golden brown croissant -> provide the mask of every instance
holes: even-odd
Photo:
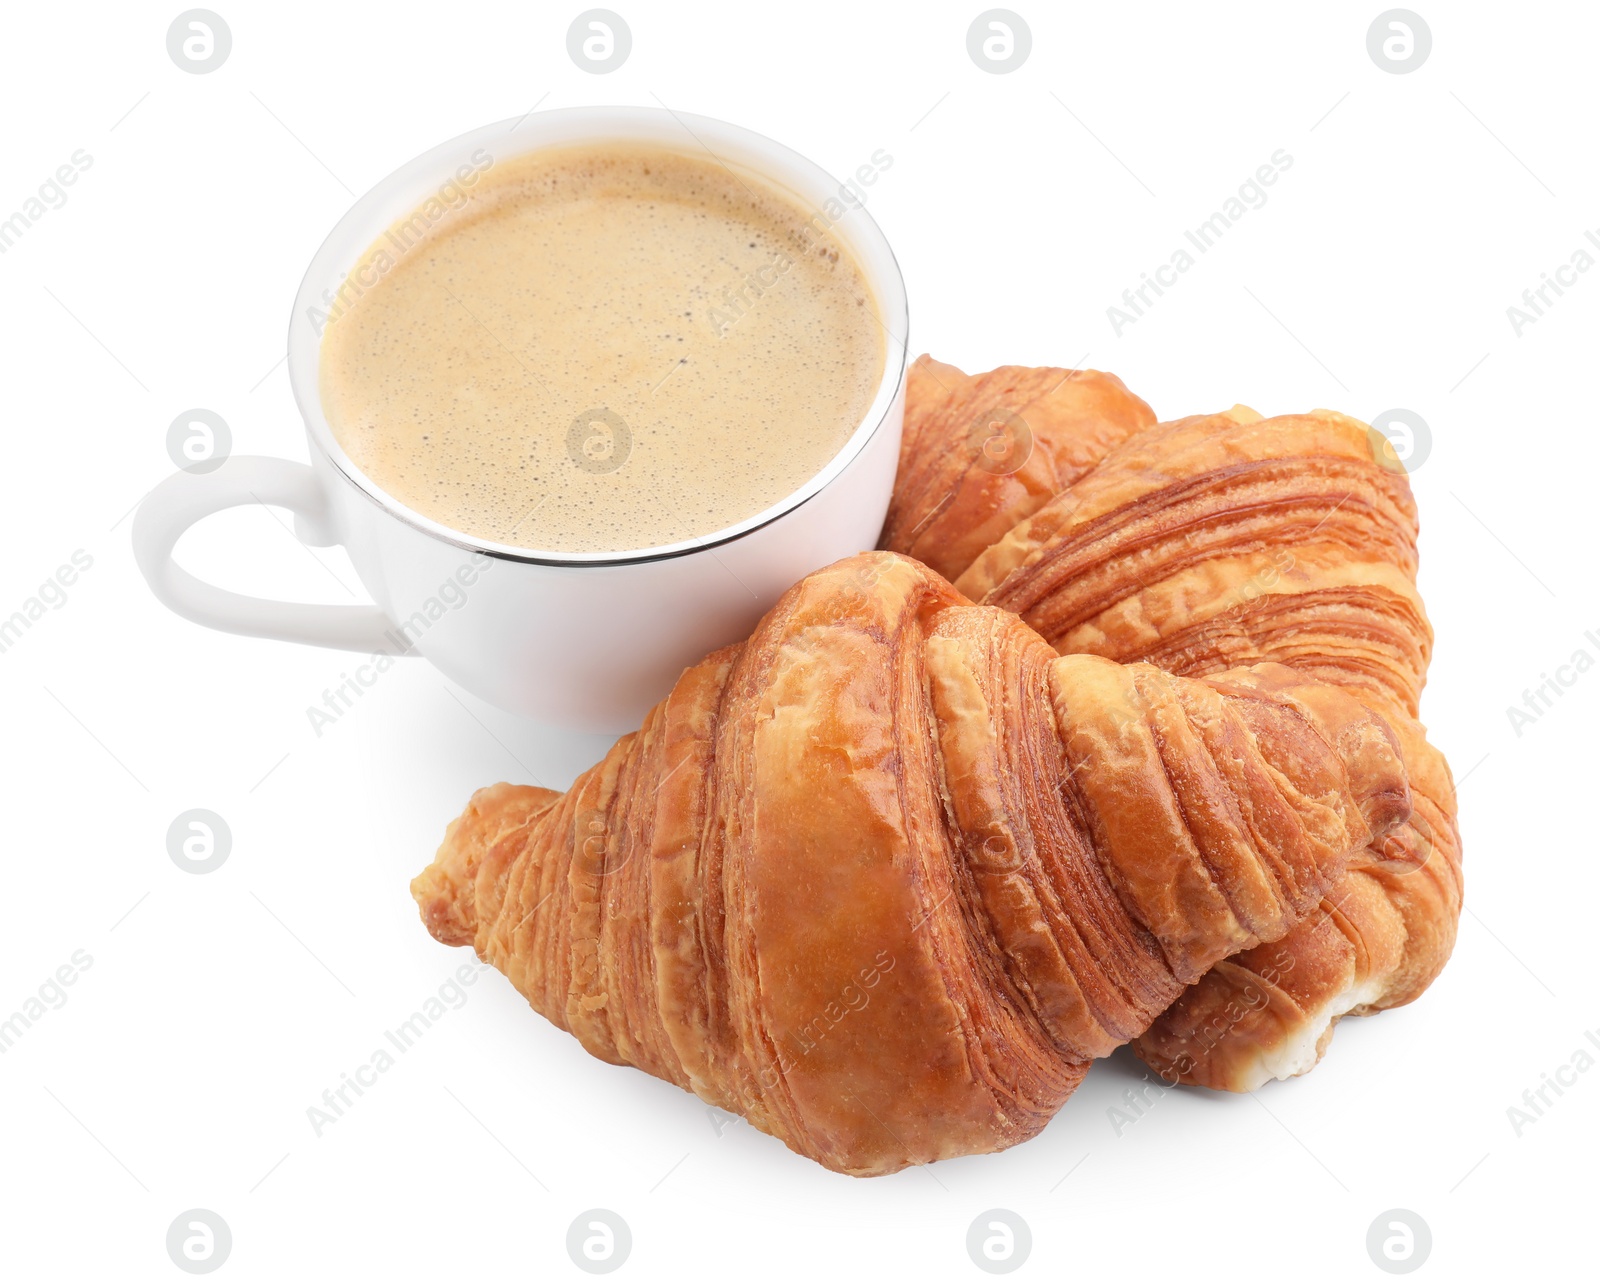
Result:
[[[1246,407],[1123,433],[1121,423],[1082,434],[1079,476],[979,550],[962,544],[958,587],[974,599],[1017,612],[1061,652],[1149,662],[1175,674],[1199,675],[1270,660],[1346,688],[1391,723],[1401,741],[1418,803],[1415,815],[1401,830],[1358,859],[1318,913],[1272,947],[1258,947],[1219,964],[1135,1042],[1135,1050],[1168,1079],[1238,1090],[1311,1069],[1326,1046],[1339,1016],[1409,1003],[1433,980],[1451,952],[1461,900],[1460,844],[1450,770],[1415,721],[1432,635],[1416,586],[1416,514],[1405,473],[1366,424],[1328,411],[1265,420]],[[907,407],[921,409],[951,388],[967,392],[967,405],[929,418],[930,425],[983,419],[984,381],[918,363],[911,372]],[[924,464],[903,463],[903,477],[923,508],[937,508],[939,497],[913,481]],[[994,524],[977,497],[966,495],[960,509],[987,536]],[[936,450],[936,432],[908,425],[908,441]]]
[[[1138,1033],[1223,957],[1282,937],[1320,904],[1351,858],[1404,820],[1413,806],[1396,744],[1385,722],[1339,689],[1270,664],[1194,680],[1091,656],[1059,657],[1014,614],[974,605],[919,563],[883,552],[844,560],[793,587],[747,640],[687,670],[668,698],[565,793],[502,785],[479,791],[412,888],[429,931],[445,944],[471,944],[549,1018],[603,1060],[633,1065],[695,1092],[837,1171],[871,1175],[945,1157],[1001,1149],[1036,1134],[1078,1084],[1091,1060]]]

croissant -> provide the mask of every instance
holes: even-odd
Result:
[[[505,974],[536,1010],[605,1061],[636,1066],[735,1113],[833,1170],[862,1176],[1019,1143],[1043,1128],[1097,1058],[1137,1034],[1224,958],[1282,938],[1314,912],[1355,856],[1402,825],[1413,807],[1399,745],[1385,721],[1345,691],[1267,663],[1195,679],[1088,655],[1059,656],[1015,614],[972,604],[936,573],[912,560],[879,552],[846,559],[792,587],[749,638],[688,669],[664,702],[565,793],[502,784],[478,791],[412,889],[427,928],[441,943],[469,946]]]
[[[1279,941],[1221,961],[1134,1042],[1135,1051],[1167,1079],[1240,1091],[1311,1069],[1325,1050],[1339,1017],[1407,1004],[1423,992],[1450,956],[1461,905],[1461,849],[1450,769],[1415,720],[1433,637],[1415,584],[1417,520],[1407,477],[1382,438],[1360,421],[1326,411],[1268,419],[1243,406],[1127,432],[1125,416],[1075,434],[1074,475],[1043,503],[951,490],[951,505],[984,541],[953,542],[944,568],[968,597],[1018,613],[1060,652],[1152,663],[1171,673],[1194,676],[1270,660],[1342,687],[1391,725],[1402,748],[1418,806],[1407,823],[1355,859],[1320,911]],[[910,549],[905,537],[946,500],[921,480],[937,455],[946,479],[975,454],[958,425],[1006,418],[993,380],[922,358],[909,374],[907,437],[897,489],[905,498],[884,547]],[[1029,387],[1027,374],[1004,368],[1007,386]],[[1046,368],[1037,378],[1060,381],[1070,373]],[[1111,377],[1081,372],[1090,384]]]

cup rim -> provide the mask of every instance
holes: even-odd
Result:
[[[886,317],[878,320],[886,335],[884,369],[872,402],[844,445],[803,485],[753,516],[710,533],[659,546],[591,553],[536,549],[502,544],[469,535],[419,513],[383,490],[352,461],[334,436],[323,411],[319,383],[321,332],[311,319],[331,282],[334,287],[390,224],[416,206],[475,144],[501,144],[527,122],[541,126],[494,160],[510,159],[549,147],[604,140],[667,143],[666,136],[688,135],[676,145],[686,153],[698,148],[726,166],[727,162],[703,140],[706,135],[772,162],[771,168],[739,158],[737,162],[820,216],[815,204],[773,170],[800,175],[813,187],[842,192],[839,181],[798,152],[755,131],[717,119],[662,108],[597,106],[567,108],[491,123],[440,143],[388,174],[354,203],[322,241],[298,288],[289,325],[288,360],[291,389],[313,444],[360,494],[386,512],[430,536],[468,551],[507,561],[571,567],[629,565],[666,560],[720,547],[768,526],[812,500],[848,469],[889,421],[907,378],[909,348],[909,309],[903,274],[890,244],[862,203],[852,205],[828,227],[853,249]],[[880,259],[878,272],[867,260]]]

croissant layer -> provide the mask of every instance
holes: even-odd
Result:
[[[973,377],[924,355],[909,372],[900,465],[883,535],[882,546],[908,554],[953,580],[992,543],[1086,473],[1113,447],[1156,422],[1153,412],[1115,376],[1094,370],[1005,367]]]

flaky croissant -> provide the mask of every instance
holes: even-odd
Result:
[[[644,1069],[748,1120],[831,1169],[862,1175],[1012,1145],[1038,1132],[1078,1084],[1090,1061],[1137,1034],[1222,959],[1292,932],[1344,874],[1348,861],[1403,823],[1413,808],[1398,745],[1384,721],[1342,690],[1270,663],[1193,680],[1087,655],[1060,657],[1013,613],[972,605],[938,575],[911,560],[880,552],[848,559],[801,581],[762,621],[751,638],[687,670],[668,698],[565,793],[504,784],[479,791],[412,888],[427,928],[443,943],[475,946],[548,1020],[572,1032],[595,1057]]]
[[[973,377],[924,357],[910,371],[908,426],[897,485],[899,519],[885,531],[884,547],[909,550],[906,534],[951,508],[984,540],[952,540],[944,569],[972,599],[1017,612],[1060,652],[1146,662],[1190,677],[1270,660],[1343,687],[1386,720],[1399,736],[1418,806],[1406,825],[1358,857],[1319,911],[1273,947],[1257,947],[1218,964],[1134,1043],[1137,1053],[1167,1078],[1238,1091],[1311,1069],[1326,1048],[1338,1017],[1406,1004],[1427,987],[1451,954],[1461,902],[1460,842],[1450,769],[1415,720],[1433,637],[1415,584],[1417,521],[1406,475],[1381,437],[1357,420],[1326,411],[1266,420],[1247,408],[1128,430],[1124,412],[1108,406],[1107,423],[1078,432],[1052,423],[1046,434],[1053,454],[1070,433],[1075,472],[1047,501],[1031,495],[1023,511],[1004,493],[925,485],[933,457],[946,481],[979,460],[961,424],[1004,423],[1028,437],[1006,387],[1095,385],[1111,376],[1051,369]]]

